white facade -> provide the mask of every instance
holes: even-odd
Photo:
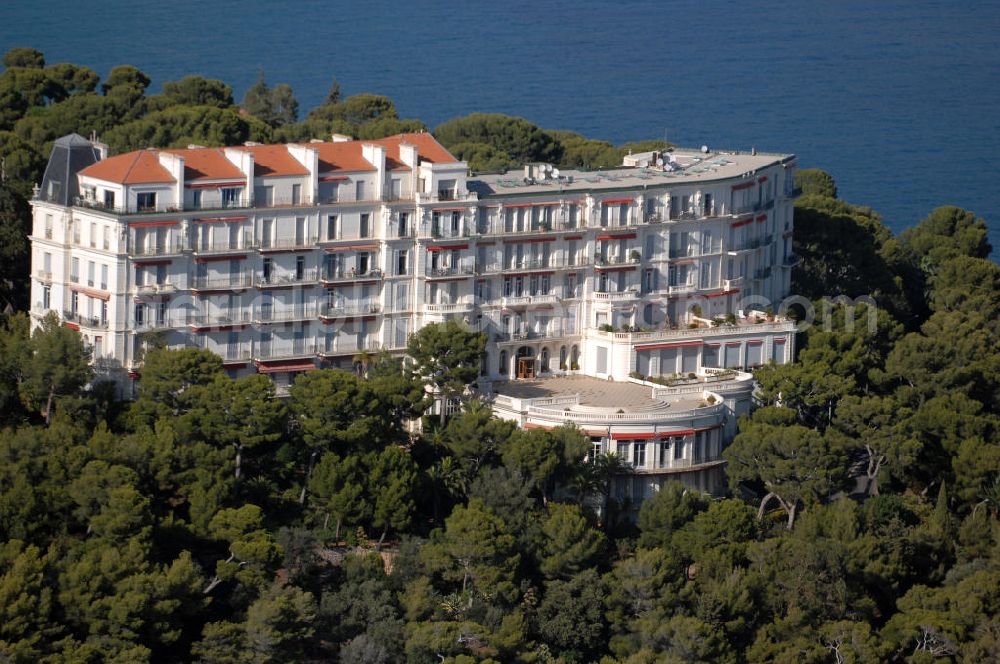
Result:
[[[369,142],[344,140],[297,145],[147,150],[102,160],[76,173],[79,196],[64,206],[40,190],[33,202],[31,314],[36,322],[50,309],[85,336],[104,370],[130,393],[141,374],[139,358],[148,333],[156,333],[170,347],[196,346],[219,353],[232,376],[263,371],[285,386],[300,371],[322,366],[349,366],[359,350],[403,351],[409,334],[425,324],[456,317],[489,335],[483,378],[493,381],[569,373],[622,381],[630,376],[705,375],[707,368],[743,368],[792,358],[792,325],[763,317],[789,293],[794,159],[791,155],[712,153],[685,150],[629,156],[624,167],[600,172],[562,172],[542,164],[527,165],[523,173],[472,175],[428,134],[410,134]]]

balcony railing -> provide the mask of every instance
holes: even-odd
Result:
[[[191,249],[197,255],[225,254],[234,253],[243,253],[256,248],[256,244],[251,238],[247,237],[240,241],[235,241],[197,245]]]
[[[258,307],[253,313],[253,321],[258,324],[291,322],[309,320],[315,318],[317,314],[317,307],[314,305],[303,305],[298,306],[286,307]]]
[[[327,343],[320,346],[318,353],[323,356],[352,354],[367,351],[377,351],[381,349],[381,345],[376,339],[364,338],[359,338],[355,336],[337,336]]]
[[[444,221],[437,225],[431,224],[421,229],[420,236],[435,239],[457,239],[470,237],[469,226],[463,222],[457,228],[453,228],[448,221]]]
[[[127,253],[131,256],[140,256],[144,257],[153,256],[173,255],[181,253],[188,250],[187,243],[176,239],[161,242],[137,244],[131,243]]]
[[[288,273],[272,274],[266,277],[262,275],[255,275],[255,284],[257,288],[278,288],[299,285],[307,285],[316,283],[319,279],[319,270],[314,268],[303,272],[301,277],[293,273]]]
[[[464,313],[472,310],[474,306],[473,301],[462,301],[453,303],[429,303],[424,305],[425,312],[431,314]]]
[[[514,307],[536,305],[542,305],[553,304],[558,301],[558,297],[556,293],[548,293],[544,294],[529,295],[513,296],[508,296],[501,298],[501,306],[508,307]]]
[[[732,290],[741,287],[744,280],[742,276],[738,276],[723,281],[723,290]]]
[[[430,278],[437,278],[453,276],[470,276],[475,274],[474,266],[465,264],[457,266],[435,267],[428,266],[424,274]]]
[[[252,286],[252,275],[248,273],[241,273],[243,274],[216,276],[196,276],[191,279],[191,285],[192,290],[216,290],[239,289],[247,288]]]
[[[253,353],[254,359],[265,360],[288,359],[302,358],[317,354],[319,347],[314,339],[304,340],[275,341],[259,344]]]
[[[624,290],[626,291],[614,292],[597,292],[593,293],[595,301],[606,301],[610,302],[629,301],[638,298],[639,294],[637,290]]]
[[[370,302],[352,303],[341,304],[324,304],[319,309],[319,317],[327,319],[343,318],[347,317],[368,315],[379,313],[381,308],[378,303]]]
[[[192,314],[188,316],[188,324],[194,327],[217,326],[222,326],[246,324],[251,321],[250,311],[246,310],[239,310],[237,311],[220,312],[209,314]]]
[[[262,240],[259,244],[259,252],[264,253],[270,251],[275,251],[301,249],[310,249],[315,248],[319,240],[317,236],[311,236],[302,238],[278,238]]]
[[[373,280],[382,279],[385,273],[380,269],[372,269],[365,271],[359,271],[353,268],[348,270],[343,270],[333,271],[323,270],[320,274],[319,280],[325,283],[355,281],[360,280]]]
[[[44,282],[52,282],[52,272],[45,270],[36,270],[36,278]]]
[[[108,326],[108,320],[95,316],[85,316],[77,312],[63,311],[63,320],[69,322],[78,324],[85,327],[106,329]]]
[[[162,282],[164,283],[138,284],[134,286],[135,293],[140,295],[163,294],[169,294],[174,293],[178,290],[175,284],[168,282]]]

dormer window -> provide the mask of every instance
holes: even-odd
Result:
[[[156,192],[141,192],[137,194],[137,207],[139,211],[148,211],[156,209]]]

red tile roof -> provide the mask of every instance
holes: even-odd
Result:
[[[241,146],[236,149],[252,152],[254,156],[255,166],[255,177],[307,175],[308,171],[302,164],[289,153],[286,146],[282,144],[269,145]]]
[[[123,184],[170,183],[175,181],[168,171],[160,163],[155,150],[141,150],[104,159],[83,169],[79,174],[97,179]]]
[[[328,142],[307,144],[309,148],[317,149],[319,160],[319,172],[350,171],[371,171],[375,170],[374,166],[362,157],[362,141],[346,141],[344,142]]]
[[[222,148],[190,148],[186,149],[172,149],[163,151],[183,157],[185,161],[185,181],[192,181],[222,179],[243,179],[244,175],[237,166],[227,159]]]
[[[434,163],[451,163],[457,161],[430,133],[409,133],[368,141],[355,141],[310,143],[307,147],[318,150],[319,172],[324,173],[343,171],[369,172],[375,169],[362,155],[362,145],[368,142],[386,147],[386,168],[390,170],[408,170],[400,158],[400,145],[405,143],[417,146],[419,160]],[[167,183],[174,181],[167,170],[158,163],[157,150],[141,150],[108,158],[84,169],[80,174],[122,184]],[[190,181],[243,178],[241,171],[226,158],[222,148],[190,148],[163,150],[185,158],[185,180]],[[255,164],[255,177],[308,175],[307,169],[289,153],[284,144],[269,145],[236,146],[236,149],[253,152]]]

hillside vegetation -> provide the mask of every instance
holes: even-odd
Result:
[[[797,363],[759,369],[760,405],[725,452],[733,497],[712,501],[670,482],[630,520],[609,488],[611,477],[627,470],[616,457],[587,458],[590,441],[575,429],[518,430],[473,398],[443,423],[426,415],[425,383],[455,391],[474,380],[484,339],[454,324],[426,328],[411,340],[409,367],[386,355],[356,357],[356,371],[318,370],[300,377],[284,400],[263,375],[229,380],[217,356],[197,349],[147,351],[138,400],[120,404],[91,372],[82,339],[52,317],[28,335],[25,203],[54,137],[96,131],[117,151],[150,145],[219,144],[250,140],[299,140],[336,131],[367,137],[421,129],[420,121],[399,119],[390,100],[372,94],[341,98],[336,84],[324,104],[299,121],[291,90],[260,81],[239,112],[228,85],[191,76],[148,95],[149,78],[130,66],[116,68],[104,83],[87,67],[48,65],[30,48],[8,52],[0,82],[0,148],[7,174],[0,193],[0,293],[17,311],[0,315],[0,660],[18,663],[161,662],[413,662],[792,663],[1000,661],[1000,268],[990,261],[984,221],[957,207],[941,207],[909,231],[893,237],[874,210],[839,200],[833,178],[819,171],[799,171],[793,290],[816,302],[820,321],[799,334]],[[437,138],[477,169],[540,159],[575,165],[605,166],[628,149],[536,127],[522,119],[476,114],[438,126]],[[820,297],[872,295],[868,306],[821,306]],[[424,415],[423,434],[412,436],[403,422]]]

